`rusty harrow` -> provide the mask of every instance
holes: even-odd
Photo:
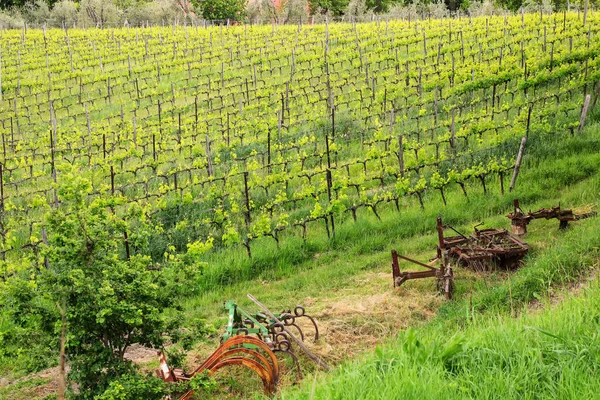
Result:
[[[233,337],[227,340],[205,361],[191,373],[187,374],[181,369],[173,369],[168,366],[165,355],[161,352],[158,353],[160,364],[160,368],[156,370],[156,374],[166,382],[174,382],[189,381],[193,376],[203,373],[213,374],[222,368],[229,366],[239,365],[247,368],[258,374],[262,381],[264,388],[266,394],[271,395],[275,393],[276,387],[279,377],[279,364],[274,353],[268,345],[255,337],[243,335]],[[190,390],[179,397],[179,400],[184,400],[191,399],[194,393],[194,390]]]
[[[571,209],[563,209],[559,206],[550,209],[542,208],[533,212],[524,213],[519,206],[519,199],[514,199],[514,211],[506,216],[511,220],[511,225],[512,233],[518,235],[524,235],[527,231],[527,225],[534,219],[559,219],[559,229],[567,229],[569,221],[575,221],[596,215],[596,212],[591,212],[579,214],[574,213]]]
[[[300,340],[305,341],[305,333],[297,322],[303,318],[308,320],[314,328],[314,341],[318,340],[319,332],[316,322],[311,316],[305,313],[305,309],[301,306],[296,306],[293,312],[288,310],[278,314],[273,314],[274,319],[262,313],[250,314],[244,310],[232,301],[226,301],[225,308],[229,314],[228,324],[222,338],[222,342],[237,335],[254,335],[268,344],[275,353],[283,353],[288,355],[292,359],[297,379],[301,379],[302,375],[298,359],[293,350],[292,341],[286,329],[294,328],[300,336]]]
[[[439,291],[444,293],[447,299],[451,299],[454,289],[453,266],[458,265],[476,270],[487,270],[495,267],[514,268],[518,266],[522,258],[527,254],[529,247],[526,243],[513,236],[505,229],[481,229],[474,228],[474,233],[470,236],[465,236],[449,225],[443,225],[442,220],[438,216],[437,223],[438,242],[437,249],[437,254],[428,264],[400,255],[392,249],[392,270],[395,288],[401,285],[406,281],[412,279],[420,279],[433,277],[437,279],[437,286]],[[425,268],[427,270],[414,272],[400,271],[399,258]],[[444,228],[450,229],[459,235],[453,236],[444,236]]]
[[[483,271],[499,267],[505,269],[513,269],[519,266],[521,259],[529,252],[529,245],[512,235],[506,229],[485,229],[479,230],[476,225],[473,233],[470,237],[464,236],[451,227],[449,227],[460,235],[444,238],[443,245],[457,264],[478,271]]]
[[[189,381],[196,374],[206,372],[210,375],[224,367],[234,365],[240,365],[254,371],[262,380],[265,392],[270,395],[274,393],[278,382],[288,372],[296,375],[296,379],[301,379],[302,375],[297,357],[293,351],[289,332],[291,327],[298,332],[301,341],[305,340],[305,335],[298,321],[304,318],[308,320],[314,328],[314,341],[318,340],[319,336],[318,326],[313,318],[307,314],[302,306],[296,306],[293,311],[288,310],[278,314],[272,314],[268,316],[262,313],[251,314],[242,309],[234,301],[226,301],[225,308],[228,312],[228,323],[224,333],[221,337],[221,346],[199,367],[189,375],[180,369],[169,369],[164,353],[159,352],[160,369],[156,370],[157,375],[167,382]],[[275,353],[287,354],[292,361],[293,367],[286,370],[285,364],[280,364]],[[178,399],[184,400],[192,398],[193,391],[188,391]]]

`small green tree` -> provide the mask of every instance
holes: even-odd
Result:
[[[170,304],[166,295],[161,289],[162,281],[160,271],[148,270],[149,258],[141,255],[132,255],[128,260],[123,253],[123,233],[127,228],[127,222],[111,210],[112,200],[98,198],[88,203],[87,198],[92,189],[90,182],[75,173],[63,174],[63,185],[58,188],[62,207],[47,215],[48,243],[43,253],[49,262],[49,268],[41,273],[39,283],[41,288],[56,304],[65,304],[67,331],[66,355],[70,366],[69,379],[79,385],[75,398],[91,399],[105,391],[112,381],[120,377],[135,374],[135,366],[123,357],[129,346],[136,344],[153,347],[162,346],[166,324],[161,311]]]
[[[229,20],[233,22],[245,20],[246,14],[246,0],[200,0],[200,6],[203,17],[208,20]]]

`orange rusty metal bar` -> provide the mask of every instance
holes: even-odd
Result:
[[[257,373],[262,380],[266,395],[272,395],[275,391],[275,382],[267,370],[258,362],[250,358],[238,357],[233,357],[221,361],[208,370],[209,375],[212,375],[220,369],[227,366],[240,365],[247,367]],[[180,397],[179,400],[189,400],[193,395],[195,391],[190,390]]]
[[[230,350],[229,350],[223,354],[223,359],[230,357],[238,353],[244,353],[252,356],[258,359],[268,372],[271,376],[275,377],[275,381],[277,381],[278,375],[274,368],[264,356],[258,352],[254,350],[242,347]]]
[[[233,365],[240,365],[250,369],[257,373],[262,380],[266,394],[274,394],[279,377],[279,364],[271,348],[264,342],[254,337],[248,336],[236,336],[229,339],[225,342],[206,360],[190,374],[186,374],[181,370],[174,370],[168,367],[164,354],[159,353],[160,367],[156,372],[158,376],[167,382],[174,382],[182,380],[188,380],[195,375],[207,371],[211,375],[223,367]],[[190,399],[194,392],[189,390],[178,399],[185,400]],[[265,352],[266,356],[253,349],[242,347],[244,345],[252,345]],[[248,355],[255,358],[243,357],[243,354]]]
[[[275,368],[275,373],[277,377],[279,374],[279,370],[276,357],[271,350],[263,341],[251,336],[235,336],[228,340],[216,351],[199,367],[192,373],[192,375],[203,369],[210,369],[222,355],[225,352],[232,347],[247,344],[255,345],[265,351],[270,358]]]

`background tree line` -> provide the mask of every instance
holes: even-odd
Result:
[[[361,16],[373,14],[385,14],[390,17],[406,17],[412,14],[442,17],[459,10],[473,15],[490,14],[504,10],[516,11],[523,7],[527,10],[541,10],[548,12],[581,7],[584,0],[481,0],[475,0],[78,0],[0,0],[0,27],[9,28],[17,28],[25,24],[34,25],[46,25],[52,27],[75,26],[104,26],[157,24],[201,20],[215,20],[237,22],[272,21],[295,22],[313,15],[326,15],[331,17],[348,16]],[[597,5],[600,0],[592,0],[591,5]]]

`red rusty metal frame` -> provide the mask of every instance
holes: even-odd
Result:
[[[210,375],[227,366],[239,365],[250,369],[256,373],[261,378],[266,394],[271,395],[275,393],[277,384],[279,377],[279,365],[274,353],[268,345],[263,341],[251,336],[235,336],[226,341],[207,359],[197,368],[192,373],[187,374],[180,369],[173,369],[169,368],[163,353],[159,351],[160,368],[156,370],[156,374],[166,382],[173,382],[190,380],[195,375],[201,373],[206,372]],[[191,398],[195,391],[191,390],[182,395],[178,400],[186,400]],[[249,345],[256,346],[257,350],[245,347],[243,345]]]
[[[444,293],[447,299],[451,298],[454,290],[453,273],[452,268],[450,265],[448,252],[445,247],[446,243],[443,236],[443,227],[439,216],[437,222],[438,240],[437,257],[432,260],[427,264],[398,254],[396,250],[392,250],[392,270],[394,282],[394,287],[398,287],[408,280],[415,279],[436,278],[438,283],[438,290]],[[399,265],[399,258],[425,268],[425,271],[401,271]],[[434,265],[438,265],[436,268]]]
[[[506,268],[517,267],[520,260],[529,252],[529,245],[518,238],[511,235],[506,229],[478,229],[475,227],[472,235],[468,237],[462,234],[449,225],[445,226],[438,219],[438,231],[446,228],[454,230],[460,236],[444,237],[439,246],[448,251],[449,256],[457,260],[459,265],[471,268],[477,270],[486,270],[495,265]]]

